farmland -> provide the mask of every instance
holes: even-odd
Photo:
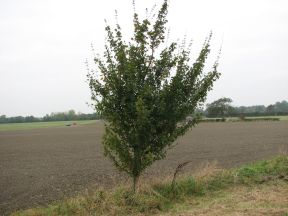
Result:
[[[100,121],[93,124],[78,124],[74,127],[61,126],[26,130],[20,130],[0,131],[0,213],[7,213],[22,208],[34,207],[38,205],[42,205],[82,191],[88,188],[116,184],[120,181],[125,181],[126,177],[116,171],[108,160],[103,157],[103,151],[100,143],[104,128]],[[154,164],[143,176],[158,177],[170,175],[173,170],[179,163],[192,160],[191,164],[185,168],[186,172],[193,171],[199,164],[209,161],[218,161],[220,167],[234,167],[252,161],[269,157],[288,147],[288,121],[280,121],[276,122],[247,122],[211,123],[202,123],[182,137],[174,149],[170,150],[167,158]]]

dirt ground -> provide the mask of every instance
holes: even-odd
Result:
[[[93,188],[99,186],[110,186],[126,179],[124,175],[118,173],[107,159],[103,157],[101,142],[101,137],[104,131],[102,123],[69,127],[0,132],[0,215],[5,215],[16,210],[48,204],[56,200],[71,196],[88,188]],[[264,158],[268,158],[288,148],[288,121],[280,121],[278,122],[260,122],[202,123],[178,140],[178,144],[175,148],[170,150],[166,159],[156,163],[145,172],[144,176],[162,178],[160,177],[170,175],[179,163],[190,160],[194,161],[184,170],[191,173],[194,168],[208,161],[217,161],[220,167],[234,167],[245,163]]]

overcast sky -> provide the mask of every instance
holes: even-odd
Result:
[[[130,0],[107,0],[103,1],[85,0],[0,0],[0,115],[4,114],[8,116],[23,115],[42,116],[47,113],[72,109],[83,112],[93,112],[85,103],[90,102],[90,92],[86,80],[85,58],[92,59],[90,44],[93,43],[96,50],[101,54],[104,44],[104,18],[111,24],[115,23],[114,10],[118,10],[118,20],[125,34],[131,33],[133,8]],[[249,105],[262,104],[266,105],[283,100],[288,100],[288,0],[170,0],[169,15],[170,41],[183,38],[183,34],[193,39],[193,54],[196,55],[205,38],[212,29],[214,35],[212,45],[212,61],[223,41],[219,70],[223,73],[208,98],[208,103],[223,96],[233,98],[233,105]],[[156,3],[160,5],[162,1],[150,0],[136,0],[136,10],[144,16],[145,8],[150,8]]]

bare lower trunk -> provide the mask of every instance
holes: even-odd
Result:
[[[139,176],[133,176],[133,193],[136,193],[138,188],[138,186]]]

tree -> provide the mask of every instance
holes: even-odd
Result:
[[[284,100],[281,102],[276,102],[274,106],[275,106],[275,111],[279,113],[287,113],[288,111],[288,102]]]
[[[68,120],[76,120],[77,118],[76,112],[73,110],[69,110],[67,114],[66,113]]]
[[[6,115],[1,115],[0,118],[0,123],[7,123],[8,121],[6,117]]]
[[[232,105],[231,107],[232,99],[230,98],[223,97],[209,104],[207,104],[206,112],[208,117],[223,117],[227,115],[228,114],[232,113],[233,109]]]
[[[267,106],[266,109],[266,113],[270,114],[274,114],[275,112],[275,106],[271,104]]]
[[[167,150],[179,136],[183,135],[186,131],[197,123],[196,117],[186,123],[185,119],[189,114],[193,114],[197,107],[204,102],[208,91],[212,89],[214,81],[218,79],[220,75],[217,71],[218,57],[209,73],[204,73],[204,65],[210,50],[210,42],[212,34],[207,38],[195,62],[190,66],[190,46],[185,46],[185,39],[180,47],[174,42],[164,48],[165,41],[168,3],[164,0],[155,20],[144,19],[140,21],[138,14],[134,12],[134,34],[130,42],[126,42],[122,36],[121,28],[118,23],[114,30],[107,24],[105,29],[107,34],[104,56],[94,58],[98,70],[88,72],[89,85],[96,110],[105,120],[105,134],[103,138],[104,154],[111,159],[119,170],[124,171],[133,178],[133,191],[135,192],[139,177],[144,170],[154,162],[164,158]]]

